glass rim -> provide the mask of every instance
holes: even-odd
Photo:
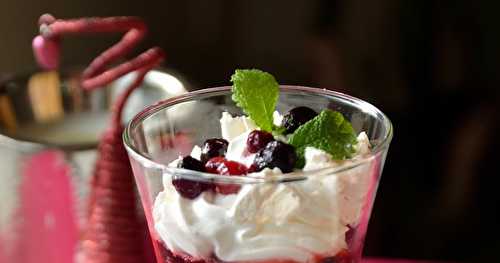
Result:
[[[157,112],[180,103],[197,100],[218,95],[227,95],[231,90],[231,86],[225,86],[203,89],[186,93],[160,101],[146,108],[137,114],[129,121],[124,130],[122,136],[123,142],[130,156],[138,161],[145,167],[158,169],[169,172],[176,176],[197,181],[212,181],[242,184],[298,181],[307,179],[308,175],[312,174],[317,175],[329,175],[338,173],[353,169],[376,158],[381,152],[388,148],[393,136],[393,127],[391,122],[385,114],[373,105],[365,101],[349,95],[339,92],[318,88],[290,85],[280,85],[280,91],[285,92],[302,92],[313,93],[317,95],[330,96],[346,101],[365,112],[373,113],[377,119],[381,119],[387,131],[384,135],[383,139],[372,148],[369,154],[364,155],[352,160],[352,164],[341,165],[337,167],[328,167],[315,170],[295,172],[263,177],[250,176],[222,175],[208,173],[179,168],[170,167],[164,164],[158,163],[148,156],[141,154],[139,150],[133,146],[130,135],[132,130],[144,120],[150,117]]]

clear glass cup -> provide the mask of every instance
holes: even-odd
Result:
[[[371,144],[369,153],[359,157],[354,161],[344,161],[342,165],[310,171],[263,177],[239,176],[226,176],[204,173],[172,167],[167,165],[180,156],[188,156],[195,145],[201,146],[207,138],[221,138],[220,118],[223,111],[227,111],[234,116],[243,114],[231,99],[231,87],[205,89],[168,99],[148,108],[134,117],[124,132],[124,142],[128,152],[155,247],[158,262],[277,262],[360,262],[367,226],[385,158],[392,136],[392,125],[388,118],[371,104],[350,96],[328,90],[295,86],[281,86],[277,110],[282,113],[298,106],[308,106],[318,111],[328,108],[341,112],[352,124],[356,132],[366,132]],[[213,184],[240,188],[237,194],[223,196],[208,190],[193,200],[179,196],[172,184],[173,179],[181,179],[194,188]]]

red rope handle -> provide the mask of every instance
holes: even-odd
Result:
[[[110,69],[106,69],[106,66],[125,56],[144,38],[147,33],[147,29],[143,21],[136,17],[85,18],[65,20],[55,19],[52,15],[44,14],[39,18],[40,34],[33,39],[33,51],[39,65],[47,69],[53,69],[58,67],[60,55],[60,38],[65,35],[93,33],[126,32],[121,40],[95,58],[83,72],[81,84],[84,89],[91,90],[104,86],[124,75],[133,71],[138,71],[138,75],[136,79],[129,88],[117,102],[114,112],[116,116],[112,122],[119,121],[121,116],[121,112],[125,101],[133,90],[139,86],[146,73],[161,62],[165,56],[164,52],[158,47],[153,47],[131,60],[130,60]]]
[[[141,263],[145,262],[142,246],[143,241],[144,227],[136,213],[136,207],[135,186],[133,176],[126,152],[121,140],[121,135],[123,128],[121,124],[121,117],[124,105],[129,96],[142,82],[146,73],[161,62],[164,57],[163,51],[157,47],[151,48],[133,59],[107,70],[107,66],[128,54],[145,37],[147,29],[140,18],[132,17],[86,18],[70,20],[57,20],[53,16],[45,14],[39,18],[40,35],[34,38],[33,43],[34,54],[39,64],[46,69],[53,69],[58,67],[60,54],[60,40],[62,36],[72,34],[118,32],[126,32],[121,40],[94,59],[83,73],[81,83],[82,87],[87,90],[92,90],[103,86],[128,73],[134,71],[138,72],[136,78],[113,105],[111,125],[105,132],[99,144],[97,160],[91,184],[92,188],[89,198],[89,211],[87,225],[83,237],[82,248],[85,258],[84,263],[107,263],[120,262]]]

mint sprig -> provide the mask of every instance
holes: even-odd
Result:
[[[232,98],[241,109],[263,130],[269,132],[273,130],[273,113],[275,109],[279,94],[279,85],[273,76],[270,74],[257,69],[239,69],[231,76],[232,88]]]
[[[341,160],[350,158],[355,152],[355,146],[357,142],[356,135],[350,122],[344,118],[342,114],[338,112],[327,109],[322,111],[319,115],[299,127],[289,138],[288,143],[295,147],[298,157],[297,167],[301,168],[304,164],[304,152],[306,147],[311,146],[322,150],[330,154],[333,159]],[[257,69],[239,69],[231,76],[232,88],[233,93],[232,98],[241,109],[264,131],[272,132],[275,136],[283,133],[283,127],[275,127],[273,124],[273,115],[277,102],[279,94],[279,85],[272,75]]]
[[[301,168],[304,164],[304,154],[305,148],[309,146],[317,148],[331,154],[332,158],[339,160],[350,158],[355,152],[355,146],[357,142],[357,138],[350,122],[345,119],[341,113],[327,109],[322,111],[319,115],[299,127],[290,137],[288,143],[295,147],[298,158],[297,167]]]

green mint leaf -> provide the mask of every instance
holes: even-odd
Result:
[[[286,129],[285,127],[281,126],[273,126],[273,130],[272,132],[273,136],[281,136],[285,133]]]
[[[332,158],[339,160],[350,158],[355,151],[354,147],[357,142],[357,138],[350,122],[345,119],[341,113],[327,109],[322,111],[319,115],[299,127],[290,137],[288,143],[294,146],[299,158],[296,167],[303,167],[304,163],[304,152],[306,147],[311,146],[322,150],[332,155]]]
[[[234,74],[231,76],[232,88],[232,98],[241,109],[263,130],[269,132],[273,130],[273,113],[275,109],[279,94],[279,85],[275,79],[271,74],[255,69],[244,69],[242,70],[236,70]]]

